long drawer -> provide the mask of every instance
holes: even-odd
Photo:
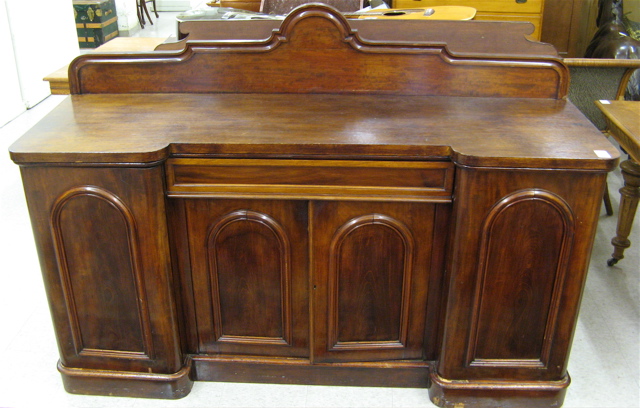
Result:
[[[215,159],[189,159],[175,158],[166,162],[167,194],[171,197],[243,197],[297,199],[415,201],[450,202],[453,182],[454,167],[451,162],[443,161],[426,162],[388,161],[313,160]]]

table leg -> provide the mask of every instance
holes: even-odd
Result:
[[[616,235],[611,242],[614,247],[612,258],[607,261],[608,266],[613,266],[620,260],[624,258],[624,250],[630,246],[630,241],[628,240],[640,197],[640,165],[632,160],[626,160],[621,165],[621,170],[624,181],[624,186],[620,189],[621,197]]]

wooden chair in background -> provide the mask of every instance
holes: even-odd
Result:
[[[136,0],[137,16],[142,29],[146,25],[145,14],[146,14],[149,24],[153,25],[153,23],[147,7],[146,3],[151,2],[153,7],[153,11],[156,17],[159,18],[159,15],[157,11],[156,0]]]
[[[588,58],[573,58],[563,60],[569,67],[571,74],[571,81],[568,97],[598,129],[608,136],[606,123],[601,111],[595,105],[596,100],[619,100],[624,99],[625,92],[630,78],[634,71],[640,68],[640,59],[610,59]],[[608,215],[613,215],[613,210],[607,188],[604,195],[605,208]]]

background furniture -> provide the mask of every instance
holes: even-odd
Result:
[[[573,59],[564,59],[571,72],[571,84],[569,88],[569,99],[602,131],[607,131],[607,126],[603,114],[595,105],[596,100],[624,100],[628,82],[635,71],[640,68],[640,59],[616,59],[594,58],[575,58]]]
[[[429,8],[399,9],[371,10],[351,14],[345,13],[345,17],[352,18],[371,19],[375,18],[380,19],[412,19],[435,20],[443,20],[454,21],[471,20],[475,17],[476,11],[474,8],[463,6],[435,6]]]
[[[596,29],[596,21],[598,0],[545,0],[542,27],[541,41],[550,43],[554,45],[562,57],[569,58],[580,58],[584,57],[584,53]]]
[[[478,53],[494,52],[499,53],[503,52],[514,53],[513,48],[506,42],[502,33],[507,33],[515,39],[520,40],[530,32],[530,27],[526,24],[515,24],[506,21],[500,22],[491,22],[490,29],[485,29],[485,23],[469,22],[457,22],[465,26],[454,26],[457,31],[443,38],[441,30],[450,28],[446,22],[438,21],[431,21],[427,24],[406,20],[396,24],[388,25],[382,22],[366,21],[362,19],[350,19],[349,24],[368,40],[373,41],[408,41],[407,35],[411,35],[409,39],[421,45],[428,45],[436,39],[447,39],[449,49],[453,52],[464,51],[470,41],[473,42],[476,35],[485,35],[485,41],[474,45]],[[186,19],[178,18],[178,42],[172,44],[165,43],[158,46],[156,50],[171,50],[176,51],[184,48],[186,41],[228,40],[229,35],[229,26],[226,21],[218,19]],[[258,39],[267,41],[271,38],[273,31],[280,27],[281,20],[273,19],[246,21],[234,21],[234,26],[233,38],[239,41],[246,41]],[[538,46],[557,56],[555,51],[550,45]],[[393,27],[394,31],[388,27]]]
[[[154,50],[158,45],[162,43],[167,39],[156,37],[117,37],[96,49],[95,52],[100,52],[121,53],[150,51]],[[69,86],[68,71],[69,65],[66,65],[44,77],[43,80],[49,82],[51,94],[56,95],[66,95],[70,93]]]
[[[476,8],[478,12],[476,19],[481,20],[516,21],[527,21],[534,24],[535,30],[531,37],[554,45],[562,57],[571,58],[582,58],[586,49],[596,29],[595,22],[597,11],[597,0],[553,0],[535,1],[529,0],[519,3],[514,0],[494,0],[488,1],[464,0],[397,0],[389,4],[396,8],[447,5],[463,5]],[[221,7],[232,7],[254,11],[260,11],[260,0],[221,0]]]
[[[518,2],[514,0],[494,0],[488,1],[466,0],[393,0],[393,8],[429,7],[445,5],[465,6],[474,7],[477,11],[475,20],[508,21],[523,21],[532,23],[534,26],[534,31],[530,35],[530,39],[539,40],[541,36],[542,19],[545,0],[529,0],[522,2]]]
[[[283,15],[287,14],[295,8],[301,5],[309,2],[309,0],[261,0],[259,12],[270,14]],[[323,0],[322,3],[333,7],[342,12],[353,12],[359,10],[363,7],[363,0]]]
[[[597,29],[596,22],[599,12],[599,4],[611,3],[611,1],[585,0],[546,0],[542,32],[542,41],[552,43],[558,50],[562,57],[579,58],[585,57],[585,52]],[[623,0],[624,15],[637,23],[640,19],[640,3],[635,0]],[[604,58],[613,58],[613,56],[608,56]]]
[[[620,165],[625,185],[620,189],[621,197],[617,233],[611,242],[614,247],[612,258],[607,262],[609,266],[615,265],[620,260],[624,258],[624,250],[630,246],[629,236],[640,198],[640,101],[598,101],[597,106],[604,114],[610,133],[628,154],[631,157]]]
[[[137,14],[140,25],[142,29],[146,25],[145,14],[146,14],[149,24],[153,25],[151,17],[148,10],[147,3],[151,2],[153,6],[153,10],[156,18],[159,18],[159,15],[157,11],[156,0],[136,0]]]
[[[330,8],[303,5],[264,40],[265,23],[247,21],[237,27],[248,36],[254,26],[254,41],[183,40],[184,50],[128,55],[83,55],[70,68],[71,96],[11,147],[11,156],[21,169],[60,351],[59,368],[67,391],[79,393],[175,398],[188,394],[193,380],[294,382],[352,385],[426,386],[435,404],[527,407],[559,407],[569,382],[567,362],[606,177],[617,161],[617,151],[566,98],[569,71],[550,46],[524,40],[521,24],[376,20],[348,20]]]
[[[220,0],[220,6],[225,7],[236,8],[250,11],[259,12],[261,5],[261,0]]]
[[[80,48],[95,48],[100,46],[112,39],[118,36],[117,14],[114,0],[74,0],[73,4],[76,23],[76,27]]]
[[[565,59],[564,62],[568,65],[571,72],[571,82],[568,97],[599,130],[610,136],[604,116],[594,102],[600,100],[623,100],[630,77],[640,66],[640,59],[625,60],[588,58],[580,59]],[[608,189],[605,189],[604,197],[607,214],[612,216],[613,212]]]

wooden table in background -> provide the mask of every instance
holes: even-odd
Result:
[[[629,155],[630,159],[622,162],[620,166],[624,181],[624,186],[620,189],[621,197],[618,222],[616,235],[612,240],[614,251],[611,259],[607,261],[609,266],[615,265],[620,260],[624,258],[624,250],[630,246],[629,236],[640,198],[640,102],[634,101],[599,101],[595,102],[604,115],[611,134]]]
[[[109,52],[113,53],[128,52],[136,52],[151,51],[167,39],[164,37],[117,37],[97,48],[92,52]],[[58,95],[69,95],[68,64],[43,78],[43,80],[50,83],[51,94]]]

